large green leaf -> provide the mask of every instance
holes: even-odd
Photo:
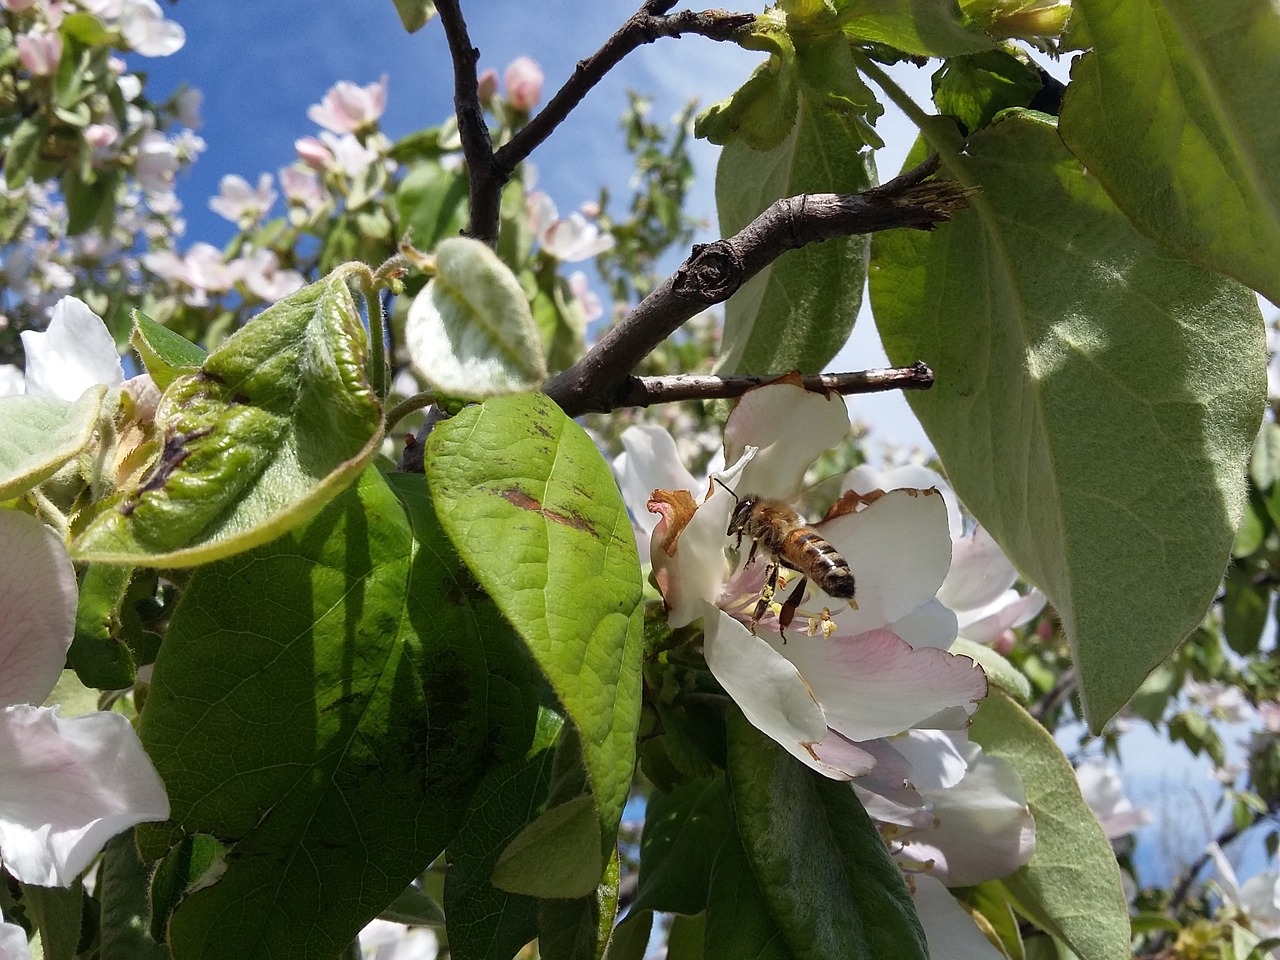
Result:
[[[1083,800],[1072,768],[1051,735],[1002,690],[994,690],[980,705],[969,733],[990,754],[1012,763],[1022,780],[1036,827],[1036,846],[1030,862],[1002,882],[1020,908],[1041,927],[1067,943],[1081,960],[1124,960],[1130,956],[1129,916],[1115,855],[1094,814]]]
[[[791,950],[762,891],[737,831],[727,832],[713,864],[704,929],[694,949],[692,930],[686,940],[680,936],[680,921],[690,920],[687,916],[677,914],[671,937],[671,956],[696,958],[749,957],[753,960],[795,960],[796,955]],[[686,942],[690,943],[688,949],[676,949]]]
[[[600,817],[602,841],[611,847],[631,781],[639,719],[642,616],[638,559],[630,523],[608,466],[587,434],[542,394],[498,398],[469,408],[434,429],[426,450],[426,471],[444,529],[478,580],[524,639],[581,737],[583,756]]]
[[[106,388],[99,386],[89,389],[73,403],[50,397],[19,395],[0,398],[0,500],[12,499],[49,478],[87,446],[93,436]]]
[[[438,855],[458,827],[469,798],[488,767],[523,756],[533,735],[539,679],[531,661],[490,600],[480,594],[439,529],[421,476],[383,477],[370,467],[360,481],[304,527],[252,553],[201,568],[191,578],[159,655],[140,733],[170,793],[173,822],[187,832],[213,834],[231,848],[175,908],[168,933],[175,956],[184,958],[332,957]]]
[[[694,915],[707,909],[713,863],[730,827],[730,817],[723,777],[717,776],[709,780],[698,780],[677,788],[669,794],[653,793],[647,804],[641,846],[638,891],[634,909]]]
[[[895,231],[876,237],[870,286],[876,318],[891,361],[925,360],[937,374],[933,390],[909,397],[961,497],[1028,578],[1046,590],[1074,647],[1086,713],[1095,730],[1122,706],[1148,673],[1200,622],[1216,592],[1245,500],[1244,464],[1262,414],[1266,361],[1263,328],[1254,296],[1238,284],[1194,267],[1139,235],[1061,143],[1048,117],[1016,112],[973,137],[965,153],[943,152],[949,174],[983,188],[967,214],[929,234]]]
[[[1268,90],[1280,89],[1280,9],[1273,0],[1076,0],[1073,15],[1084,27],[1095,49],[1074,64],[1062,112],[1062,137],[1133,223],[1147,235],[1193,261],[1238,278],[1276,302],[1280,302],[1280,118]]]
[[[729,783],[738,830],[771,919],[782,933],[789,951],[799,960],[839,957],[872,960],[928,960],[927,945],[902,874],[887,852],[879,833],[848,784],[829,780],[801,764],[748,723],[736,709],[727,718]]]
[[[274,304],[210,353],[196,372],[177,376],[163,394],[155,417],[165,445],[158,459],[137,487],[102,505],[72,545],[74,559],[168,567],[200,564],[263,544],[312,517],[356,477],[378,448],[382,433],[381,406],[366,378],[367,336],[347,284],[363,267],[341,269]]]
[[[856,236],[807,245],[784,254],[745,283],[726,303],[724,336],[719,366],[720,372],[762,374],[796,369],[818,373],[846,342],[861,304],[869,250],[866,237]],[[871,186],[875,178],[873,161],[858,132],[842,116],[804,96],[796,123],[781,144],[764,154],[735,141],[723,148],[718,166],[716,192],[722,234],[728,236],[739,231],[777,199],[812,192],[856,193]]]
[[[836,5],[843,15],[853,16],[843,29],[852,40],[882,43],[916,56],[942,57],[973,53],[991,49],[996,43],[981,27],[963,14],[956,0],[841,0]]]

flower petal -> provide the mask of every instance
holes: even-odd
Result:
[[[930,956],[945,957],[949,960],[1002,960],[1004,955],[987,939],[967,912],[951,895],[943,884],[930,876],[918,875],[912,878],[914,885],[913,898],[917,913],[925,933]]]
[[[8,960],[30,960],[30,950],[26,934],[22,927],[8,922],[0,922],[0,956]]]
[[[842,397],[809,391],[793,383],[772,383],[749,391],[742,396],[728,418],[723,436],[726,463],[735,463],[749,445],[759,447],[759,452],[742,474],[736,493],[792,501],[801,490],[805,472],[817,457],[843,440],[849,429],[849,415]]]
[[[646,532],[652,532],[658,518],[647,510],[647,502],[653,490],[689,490],[695,498],[703,492],[695,479],[681,463],[674,440],[666,429],[653,424],[640,424],[627,427],[620,435],[624,450],[613,462],[613,468],[624,501],[636,524]]]
[[[36,519],[13,510],[0,510],[0,641],[0,706],[21,703],[41,704],[53,688],[63,668],[73,632],[77,598],[76,577],[64,545],[52,530]]]
[[[960,619],[960,633],[968,639],[980,643],[991,643],[1007,630],[1027,622],[1044,608],[1046,601],[1045,595],[1033,587],[1026,595],[1019,595],[1011,589],[988,606],[975,611],[968,611],[966,617]]]
[[[45,332],[25,331],[21,333],[26,360],[26,393],[75,401],[87,389],[95,385],[120,386],[124,381],[124,371],[114,342],[103,321],[85,304],[75,297],[63,297],[54,308]]]
[[[828,724],[854,742],[899,734],[947,707],[961,707],[970,715],[987,692],[986,676],[969,658],[955,656],[934,648],[915,649],[888,630],[876,630],[855,637],[799,638],[778,647],[780,653],[793,663],[809,683],[826,713]]]
[[[916,648],[931,647],[944,650],[948,650],[956,638],[958,625],[956,614],[939,601],[934,599],[917,608],[910,613],[893,621],[889,626],[893,632]]]
[[[1022,781],[1011,764],[982,752],[976,744],[969,744],[968,771],[960,783],[950,788],[920,791],[925,800],[932,801],[938,827],[906,837],[902,856],[921,862],[933,861],[932,874],[948,886],[969,886],[1008,875],[1026,863],[1034,850],[1035,825],[1027,804]]]
[[[704,656],[712,673],[753,725],[794,753],[796,746],[808,753],[806,748],[823,740],[827,734],[827,724],[822,710],[809,687],[793,665],[761,638],[753,635],[741,624],[710,604],[704,603],[705,627]]]
[[[1000,547],[983,527],[977,527],[971,536],[961,538],[954,543],[951,569],[939,592],[939,598],[948,606],[955,610],[969,610],[983,607],[993,602],[1012,586],[1017,578],[1016,571]]]
[[[938,472],[919,464],[907,464],[880,471],[865,463],[851,470],[844,479],[843,488],[865,495],[877,489],[887,491],[904,488],[927,489],[933,487],[940,491],[947,506],[948,527],[952,541],[961,539],[963,531],[963,520],[958,501],[946,480]]]
[[[71,719],[60,719],[55,709],[17,705],[0,709],[0,852],[7,870],[23,882],[47,886],[68,886],[90,863],[110,837],[137,823],[167,819],[170,804],[162,783],[127,719],[119,714],[101,712]]]

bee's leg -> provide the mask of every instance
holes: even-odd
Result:
[[[808,580],[802,576],[798,584],[781,606],[779,617],[780,634],[785,645],[785,628],[791,624],[797,609],[803,600]]]
[[[749,567],[755,558],[759,542],[758,540],[753,540],[751,546],[744,568]]]
[[[757,603],[750,622],[751,634],[756,635],[756,625],[766,612],[775,592],[779,569],[778,564],[771,563],[766,574],[766,579],[759,599]]]

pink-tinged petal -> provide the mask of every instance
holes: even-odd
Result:
[[[902,736],[893,738],[891,743],[909,763],[912,783],[921,791],[946,789],[955,786],[963,779],[968,769],[966,754],[968,746],[967,735],[962,732],[954,732],[934,730],[911,730]]]
[[[945,503],[939,494],[923,491],[898,490],[886,494],[858,512],[841,516],[821,524],[819,530],[844,557],[856,577],[858,610],[848,610],[844,605],[831,607],[841,634],[854,634],[890,624],[933,600],[949,568],[951,543],[945,521]]]
[[[849,415],[842,397],[811,392],[793,383],[780,382],[749,390],[737,403],[727,420],[724,436],[725,462],[734,463],[749,445],[760,449],[741,477],[737,493],[791,501],[800,493],[806,470],[822,453],[841,442],[849,431]]]
[[[932,875],[950,886],[969,886],[1008,875],[1026,863],[1035,848],[1035,824],[1027,805],[1023,783],[1014,768],[1004,760],[987,755],[975,744],[970,744],[968,758],[968,771],[960,783],[947,789],[920,791],[927,801],[931,801],[939,825],[934,829],[918,832],[905,839],[902,857],[919,862],[933,861]]]
[[[978,643],[992,643],[1006,631],[1026,623],[1044,608],[1046,601],[1044,594],[1033,588],[1024,595],[1019,595],[1014,591],[1009,591],[990,606],[977,611],[970,611],[967,616],[960,618],[959,632],[963,636]]]
[[[796,749],[788,748],[798,759],[828,778],[842,780],[865,777],[875,770],[878,758],[864,748],[866,744],[853,743],[835,731],[828,729],[823,740],[806,748],[796,743]]]
[[[8,922],[0,922],[0,957],[4,960],[30,960],[31,956],[26,934],[22,927]]]
[[[955,656],[933,648],[916,650],[888,630],[876,630],[854,637],[835,637],[831,639],[800,637],[778,648],[781,654],[791,660],[810,684],[827,714],[827,724],[856,742],[899,734],[947,707],[960,707],[970,714],[987,692],[986,676],[969,658]]]
[[[926,603],[905,616],[893,621],[889,626],[893,632],[916,648],[931,647],[944,650],[949,649],[957,635],[957,618],[954,612],[935,599]]]
[[[943,603],[957,611],[977,609],[992,603],[1014,584],[1017,578],[1016,571],[999,546],[984,528],[978,526],[971,536],[962,538],[954,543],[951,569],[938,594]]]
[[[85,304],[75,297],[63,297],[54,308],[45,332],[23,331],[21,335],[26,358],[26,393],[75,401],[84,391],[98,384],[115,387],[124,383],[124,371],[114,342],[103,321]]]
[[[823,741],[828,732],[823,712],[809,687],[794,666],[759,637],[753,635],[741,624],[710,604],[705,604],[705,627],[704,656],[712,673],[754,726],[794,753]]]
[[[689,490],[696,499],[705,492],[681,462],[673,438],[664,428],[653,424],[638,424],[626,428],[620,438],[625,451],[614,460],[613,468],[624,502],[638,525],[648,533],[656,524],[657,518],[646,509],[647,502],[653,490]]]
[[[862,494],[867,494],[877,489],[886,491],[903,488],[927,489],[933,487],[940,491],[947,505],[948,527],[953,542],[961,539],[963,531],[963,519],[957,499],[946,480],[937,472],[920,464],[907,464],[880,471],[867,464],[861,464],[844,477],[843,489],[850,489]]]
[[[919,875],[913,877],[913,901],[927,940],[930,955],[949,960],[1003,960],[1004,954],[990,943],[970,915],[951,895],[943,884],[929,876]]]
[[[63,668],[73,632],[77,598],[76,577],[64,544],[49,527],[32,517],[13,510],[0,510],[0,641],[0,705],[41,704],[53,688]]]
[[[911,782],[912,773],[910,764],[904,755],[896,749],[895,741],[902,739],[896,737],[894,742],[884,738],[859,742],[858,746],[875,760],[874,768],[856,781],[855,790],[860,796],[876,796],[897,808],[918,811],[925,805],[923,800]]]
[[[8,871],[21,881],[44,886],[67,886],[84,870],[112,836],[140,822],[165,820],[169,814],[169,802],[163,785],[127,719],[119,714],[101,712],[71,719],[60,719],[54,709],[17,705],[0,709],[0,854]]]

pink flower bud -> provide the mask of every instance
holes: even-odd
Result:
[[[483,71],[478,78],[477,84],[478,90],[478,98],[482,104],[487,104],[493,98],[497,91],[497,86],[498,80],[496,70],[490,68]]]
[[[62,54],[62,43],[60,33],[36,32],[17,36],[16,43],[19,60],[33,76],[50,76],[56,71]]]
[[[314,137],[306,137],[296,140],[294,145],[300,160],[308,166],[322,172],[335,163],[335,159],[331,150],[320,140]]]
[[[506,69],[504,79],[508,101],[513,108],[526,113],[531,111],[541,99],[544,76],[540,66],[529,57],[523,56],[513,61]]]

